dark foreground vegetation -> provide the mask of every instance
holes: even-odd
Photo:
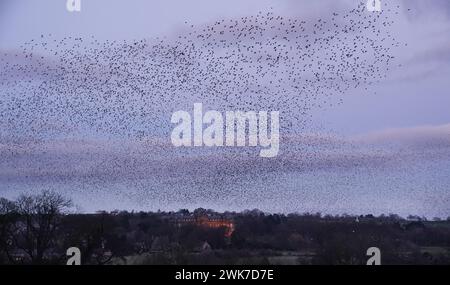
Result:
[[[211,210],[198,209],[193,212],[182,210],[175,212],[100,212],[93,214],[82,214],[70,213],[71,201],[50,191],[34,196],[21,196],[13,202],[0,197],[0,264],[67,264],[66,250],[74,246],[81,250],[81,264],[365,264],[368,258],[366,254],[368,247],[378,247],[381,252],[381,264],[450,264],[450,221],[435,219],[431,221],[417,217],[401,218],[394,215],[375,217],[371,215],[363,216],[322,216],[318,214],[266,214],[257,210],[236,213],[232,212],[218,213]]]

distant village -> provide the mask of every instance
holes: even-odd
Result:
[[[292,265],[323,264],[367,264],[367,249],[375,247],[381,251],[381,264],[450,264],[450,219],[438,219],[428,220],[422,217],[412,216],[405,218],[394,215],[363,215],[359,216],[345,215],[336,216],[306,213],[302,214],[271,214],[257,210],[219,213],[209,209],[183,210],[172,212],[129,212],[125,211],[99,212],[92,214],[79,214],[67,211],[70,201],[57,194],[47,192],[39,195],[18,198],[13,202],[0,197],[0,264],[66,264],[68,260],[67,249],[76,248],[80,253],[80,263],[101,265],[116,264],[124,265],[145,264],[172,264],[176,265],[205,264]]]

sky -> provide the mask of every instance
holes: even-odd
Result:
[[[96,0],[83,2],[82,13],[70,13],[65,10],[65,1],[18,1],[4,0],[0,7],[0,50],[17,50],[24,42],[39,38],[41,34],[52,34],[56,39],[71,36],[94,37],[101,40],[114,39],[136,39],[169,36],[183,29],[183,25],[187,21],[191,24],[207,24],[217,18],[225,18],[249,15],[272,8],[284,15],[306,18],[313,18],[359,2],[354,0],[342,1],[226,1],[191,1],[187,3],[180,1],[135,1],[125,4],[120,1],[106,1]],[[346,104],[333,110],[327,110],[326,114],[317,114],[322,118],[329,118],[329,123],[342,131],[355,133],[379,130],[385,128],[400,128],[421,125],[435,125],[444,124],[450,121],[450,114],[446,108],[450,103],[445,87],[449,72],[450,53],[448,33],[450,28],[450,5],[446,0],[389,1],[389,5],[403,4],[404,9],[414,9],[409,15],[397,15],[399,24],[395,26],[397,36],[409,43],[408,48],[402,49],[397,56],[402,58],[403,68],[392,74],[391,78],[373,90],[377,95],[360,96],[361,90],[355,90],[354,94],[349,94]],[[356,125],[351,123],[363,119],[365,123]]]
[[[395,66],[387,72],[386,77],[367,88],[351,88],[342,94],[343,104],[312,110],[308,127],[296,129],[286,137],[283,152],[273,161],[264,161],[247,154],[241,156],[221,150],[174,150],[167,140],[170,112],[180,106],[170,102],[164,112],[169,115],[156,118],[156,129],[145,143],[126,137],[109,140],[85,131],[82,138],[72,134],[49,138],[39,143],[19,142],[20,146],[12,145],[6,140],[0,142],[2,157],[0,164],[0,195],[12,198],[23,192],[51,188],[71,196],[83,211],[122,209],[170,209],[203,207],[221,210],[239,210],[255,208],[273,212],[307,212],[373,214],[390,213],[450,217],[450,82],[450,3],[445,0],[397,0],[384,2],[383,10],[401,5],[390,31],[396,40],[406,44],[394,50]],[[109,40],[126,41],[161,38],[172,39],[187,33],[189,25],[204,27],[220,19],[233,19],[270,11],[282,16],[311,22],[356,7],[359,1],[345,0],[299,1],[295,0],[273,1],[266,0],[194,1],[130,1],[82,0],[82,12],[67,12],[64,0],[27,1],[23,0],[3,0],[0,4],[0,54],[13,54],[23,49],[24,43],[42,37],[59,40],[67,37],[94,38],[101,42]],[[3,86],[0,97],[7,103],[10,90]],[[179,104],[189,106],[196,99],[194,95]],[[54,58],[41,49],[42,56],[50,63]],[[3,139],[11,135],[11,129],[3,129]],[[15,132],[26,133],[25,128],[19,124]],[[25,109],[26,114],[40,111]],[[34,86],[29,86],[23,91],[30,91]],[[8,119],[8,109],[3,112]]]

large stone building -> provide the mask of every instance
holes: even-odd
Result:
[[[220,228],[222,227],[226,229],[225,236],[230,238],[235,229],[234,223],[231,220],[219,217],[212,217],[205,215],[197,216],[186,216],[176,219],[177,226],[181,226],[190,224],[212,228]]]

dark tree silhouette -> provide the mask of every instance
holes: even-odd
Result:
[[[11,263],[15,262],[10,252],[13,250],[11,235],[12,230],[14,221],[17,216],[16,211],[15,203],[4,198],[0,198],[0,263],[5,258]]]
[[[21,195],[14,203],[14,210],[17,215],[13,224],[13,228],[10,234],[11,241],[16,248],[23,251],[28,257],[32,264],[40,264],[44,263],[44,259],[47,252],[53,245],[56,241],[56,236],[62,215],[68,211],[72,205],[72,201],[59,194],[49,191],[45,191],[36,195]]]

